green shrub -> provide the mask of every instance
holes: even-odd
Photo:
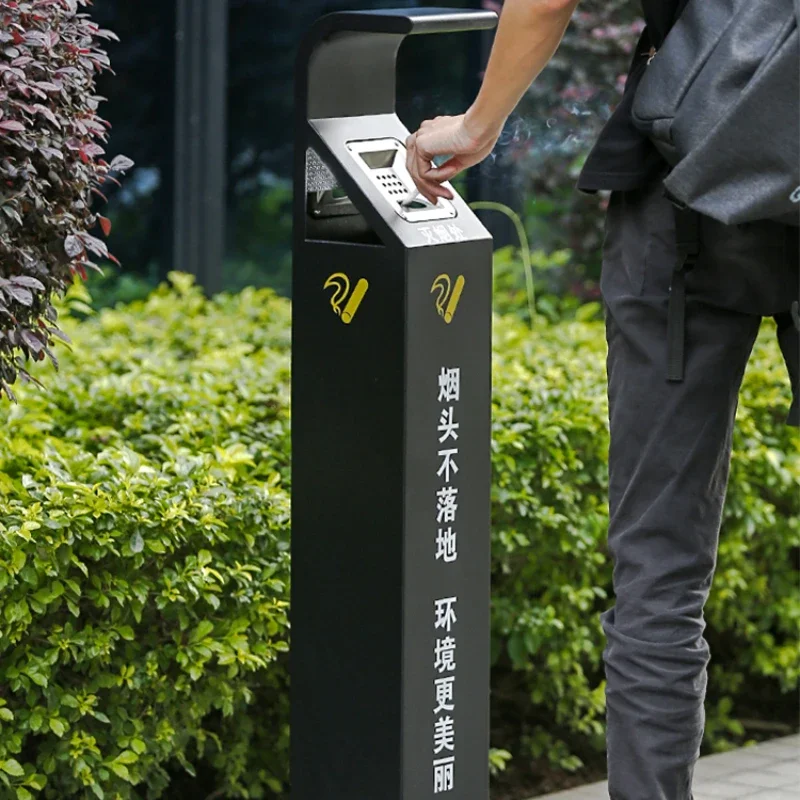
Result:
[[[249,292],[211,304],[179,278],[177,292],[162,287],[147,300],[122,311],[106,311],[86,323],[86,334],[67,326],[80,345],[67,369],[49,377],[50,391],[24,390],[19,406],[6,406],[0,440],[0,708],[0,777],[23,800],[40,793],[43,797],[145,798],[161,796],[169,780],[168,767],[180,764],[188,770],[223,747],[233,755],[247,743],[248,727],[238,719],[258,692],[268,692],[278,658],[287,649],[288,497],[277,471],[287,460],[288,307],[267,293]],[[261,779],[266,786],[284,771],[286,726],[275,703],[255,717],[265,725]],[[242,759],[225,759],[222,781],[235,786]],[[0,797],[15,797],[0,786]]]
[[[547,757],[558,767],[570,768],[580,764],[561,733],[599,738],[602,734],[603,690],[600,680],[602,633],[595,612],[606,604],[611,571],[604,550],[606,522],[607,448],[606,405],[603,381],[605,342],[600,325],[575,322],[551,326],[539,320],[533,333],[507,318],[495,324],[493,432],[493,649],[495,664],[493,679],[493,712],[497,729],[506,729],[512,740],[503,742],[515,755]]]
[[[0,477],[0,777],[17,797],[201,800],[208,797],[266,798],[284,792],[288,733],[287,668],[289,400],[289,304],[266,289],[206,300],[185,276],[173,275],[174,289],[162,286],[145,301],[102,312],[77,326],[64,322],[78,346],[62,374],[47,376],[48,393],[27,386],[17,407],[5,406]],[[598,322],[535,323],[535,331],[509,315],[495,322],[493,542],[493,743],[510,751],[518,760],[571,769],[603,746],[602,638],[596,613],[612,602],[605,539],[606,443],[603,326]],[[745,386],[717,577],[708,616],[714,656],[708,723],[709,744],[719,748],[748,737],[739,717],[751,711],[753,693],[773,699],[795,687],[799,666],[795,638],[800,612],[794,558],[800,541],[800,436],[782,425],[786,382],[775,346],[762,338]],[[75,289],[67,301],[85,313],[88,300]],[[498,750],[492,764],[501,768],[505,757]]]

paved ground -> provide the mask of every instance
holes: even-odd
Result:
[[[695,800],[800,800],[800,734],[768,742],[736,751],[704,757],[697,764],[693,787]],[[536,800],[608,800],[607,786],[605,782],[585,786],[551,795]]]

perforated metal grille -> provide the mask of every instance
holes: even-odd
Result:
[[[308,148],[306,154],[306,189],[307,193],[329,191],[340,187],[336,178],[313,148]]]

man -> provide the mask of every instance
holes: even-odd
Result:
[[[606,314],[611,445],[609,548],[614,561],[615,606],[604,613],[609,789],[612,800],[690,800],[692,775],[702,739],[709,650],[704,637],[703,609],[711,587],[731,449],[732,430],[741,380],[763,316],[774,316],[779,323],[779,337],[790,368],[795,396],[792,414],[798,416],[798,339],[788,313],[792,299],[798,297],[798,229],[769,222],[727,227],[705,216],[700,220],[701,257],[687,277],[685,372],[681,382],[667,382],[667,312],[671,279],[677,259],[674,209],[662,192],[666,167],[652,144],[632,127],[629,110],[637,83],[687,0],[643,0],[646,28],[636,49],[624,96],[589,157],[577,186],[584,191],[612,190],[606,224],[601,287]],[[465,115],[427,120],[408,140],[408,166],[421,192],[432,201],[451,194],[441,183],[484,159],[492,151],[507,117],[558,47],[578,0],[506,0],[481,92]],[[434,155],[453,156],[438,168],[431,163]]]

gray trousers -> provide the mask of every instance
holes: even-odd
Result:
[[[798,230],[767,222],[731,228],[702,217],[700,261],[687,278],[685,381],[667,383],[667,303],[676,254],[674,213],[659,180],[645,189],[611,194],[607,219],[601,286],[606,315],[610,417],[610,508],[609,547],[614,566],[615,606],[601,615],[607,643],[604,653],[607,682],[607,752],[611,800],[690,800],[692,776],[704,730],[704,704],[709,656],[703,611],[711,587],[729,468],[733,424],[741,380],[763,317],[782,314],[798,296]],[[780,340],[797,389],[800,354],[797,331],[783,327]]]

